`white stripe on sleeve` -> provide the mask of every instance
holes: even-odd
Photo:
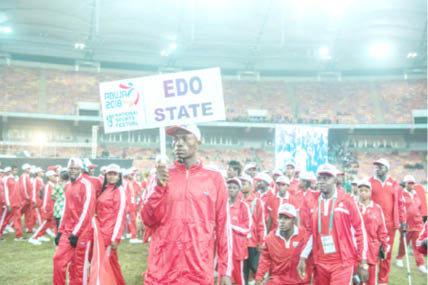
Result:
[[[90,182],[85,179],[81,179],[81,182],[84,184],[85,188],[86,199],[84,205],[83,209],[78,222],[74,229],[72,233],[75,236],[80,229],[86,217],[91,199],[91,186]]]

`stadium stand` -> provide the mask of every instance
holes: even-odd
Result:
[[[248,109],[263,110],[268,111],[266,117],[254,119],[261,122],[296,123],[370,124],[377,123],[412,123],[411,110],[416,109],[427,109],[426,96],[427,86],[427,80],[373,81],[312,82],[258,81],[235,80],[225,79],[223,84],[226,109],[226,116],[228,121],[252,121],[248,113]],[[75,115],[77,102],[99,102],[98,86],[100,82],[135,77],[135,74],[127,74],[79,72],[44,68],[36,68],[12,66],[2,66],[0,70],[0,94],[2,94],[2,111],[12,112],[43,113],[66,115]],[[376,116],[377,111],[381,116]]]

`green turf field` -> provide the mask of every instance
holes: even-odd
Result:
[[[45,243],[40,246],[35,246],[25,242],[17,242],[13,241],[14,235],[10,234],[5,235],[6,240],[0,242],[0,285],[8,284],[17,285],[23,284],[27,285],[34,284],[52,284],[52,259],[55,249],[53,242]],[[119,259],[124,277],[127,284],[143,284],[143,279],[140,274],[146,269],[147,250],[147,246],[140,244],[130,244],[127,240],[123,240],[119,248]],[[407,274],[406,269],[400,269],[395,266],[395,258],[392,259],[390,285],[404,285],[408,284]],[[417,271],[413,256],[410,255],[411,262],[413,285],[420,285],[427,284],[427,276]],[[398,249],[398,240],[396,237],[396,243],[394,247],[394,254]]]

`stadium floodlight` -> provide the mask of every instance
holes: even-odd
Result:
[[[177,44],[174,42],[173,42],[169,45],[169,49],[171,50],[175,50],[177,48]]]
[[[168,54],[166,50],[162,50],[160,53],[161,56],[168,56]]]
[[[46,134],[44,134],[40,132],[38,133],[36,133],[35,136],[34,136],[32,141],[34,145],[38,146],[42,146],[47,143],[47,138]]]
[[[321,56],[325,56],[328,55],[329,51],[328,47],[321,47],[319,51],[321,55]]]
[[[2,32],[8,34],[12,32],[11,28],[7,26],[6,27],[2,27],[1,30]]]
[[[417,53],[415,52],[411,52],[407,54],[407,58],[413,58],[417,57]]]
[[[78,49],[83,50],[85,48],[85,44],[83,43],[75,43],[74,46],[75,49]]]
[[[387,43],[383,42],[377,42],[372,45],[370,49],[370,54],[374,57],[386,57],[390,55],[391,53],[391,45]]]
[[[321,47],[319,50],[320,55],[322,59],[326,60],[330,60],[332,58],[330,54],[329,56],[329,48],[324,46],[325,47]]]

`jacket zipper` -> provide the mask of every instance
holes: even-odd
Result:
[[[188,219],[188,207],[189,203],[188,200],[189,202],[188,191],[188,181],[189,175],[189,171],[186,167],[186,175],[185,192],[185,219],[186,223],[188,222],[187,217]]]

